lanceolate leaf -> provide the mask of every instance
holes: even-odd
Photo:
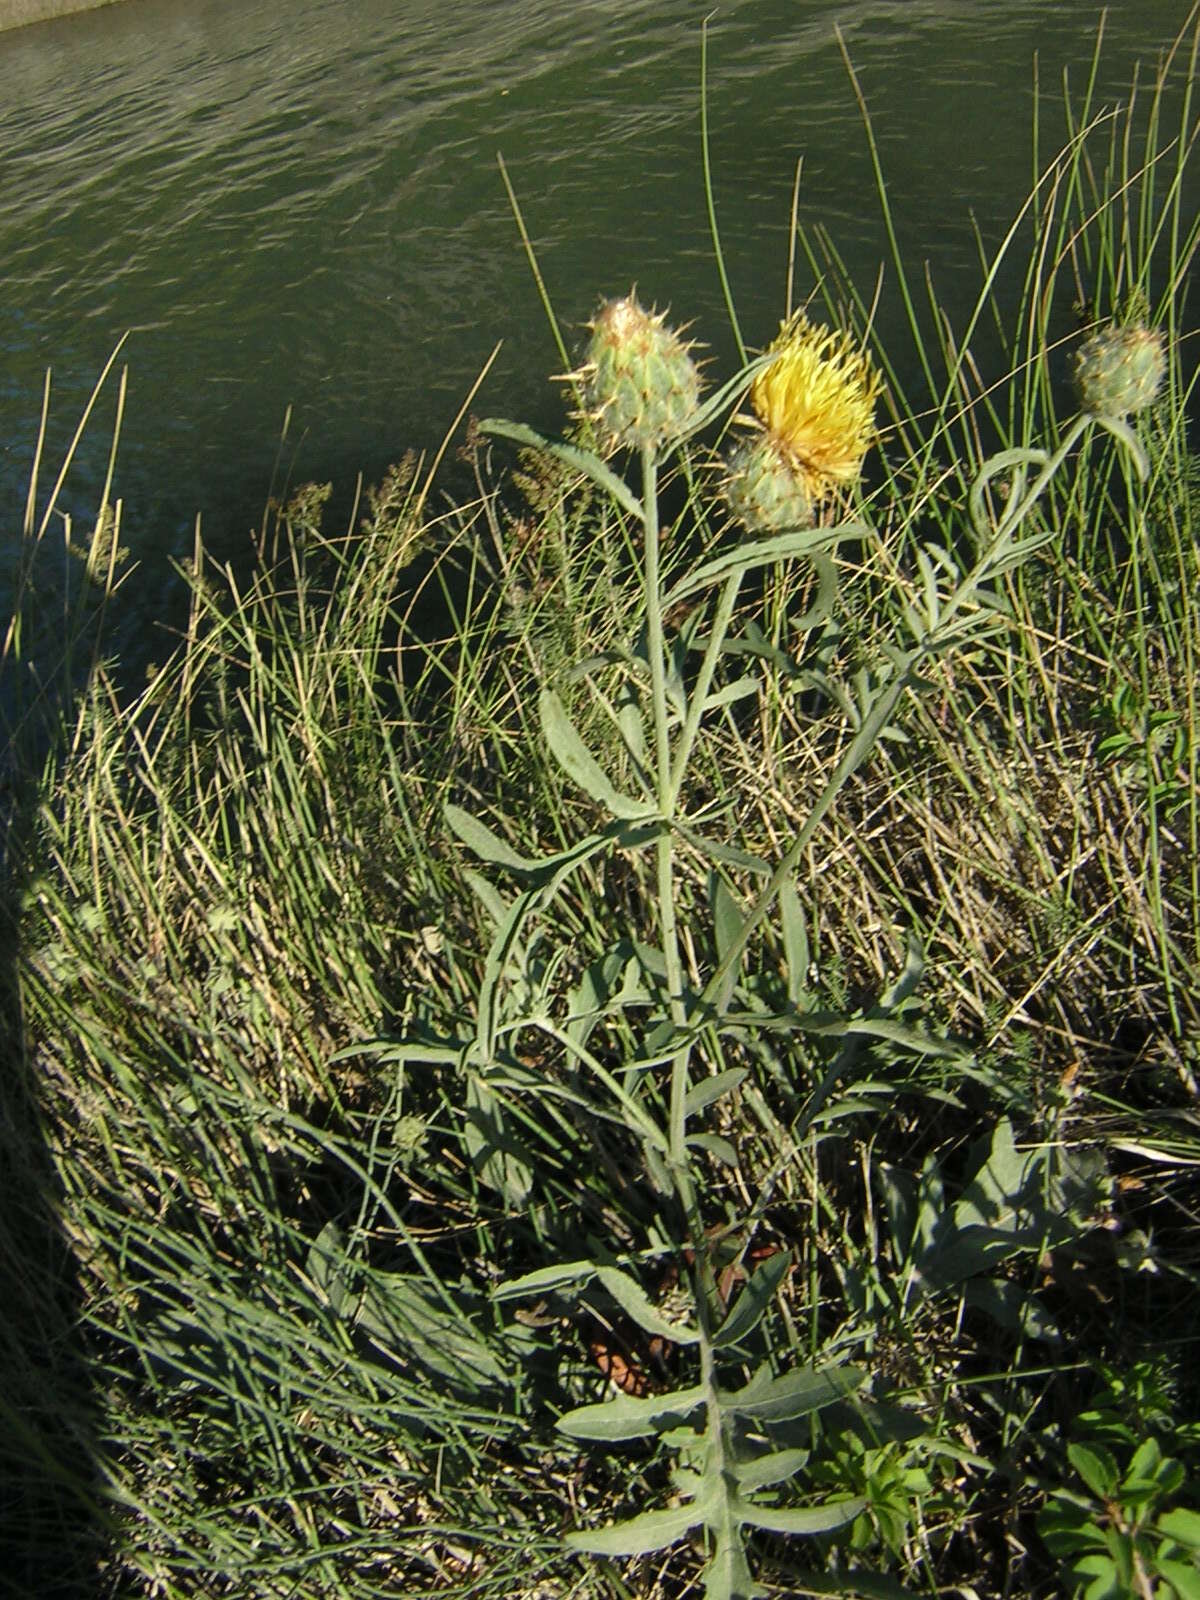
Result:
[[[804,1449],[792,1448],[766,1454],[752,1461],[736,1464],[734,1471],[739,1489],[748,1494],[758,1489],[790,1478],[803,1469],[810,1457],[810,1452]]]
[[[724,1165],[734,1170],[738,1169],[739,1163],[736,1149],[730,1141],[722,1136],[709,1133],[700,1133],[686,1136],[685,1143],[688,1148],[701,1149]]]
[[[893,1041],[914,1052],[949,1059],[963,1060],[968,1053],[961,1044],[884,1018],[865,1017],[851,1020],[846,1029],[847,1037],[864,1036]]]
[[[464,1126],[464,1142],[473,1164],[483,1180],[501,1193],[509,1206],[515,1210],[523,1205],[533,1185],[533,1167],[530,1152],[513,1137],[500,1102],[477,1072],[469,1072],[466,1086],[466,1120]]]
[[[719,1392],[722,1410],[750,1415],[761,1421],[784,1421],[811,1413],[846,1397],[861,1385],[864,1375],[859,1368],[848,1365],[817,1369],[809,1367],[792,1371],[773,1379],[764,1365],[741,1390]]]
[[[414,1362],[452,1388],[475,1390],[509,1382],[509,1377],[472,1320],[468,1302],[443,1284],[436,1295],[426,1282],[415,1275],[374,1270],[346,1253],[344,1232],[333,1222],[324,1227],[310,1250],[307,1266],[309,1276],[337,1315],[347,1318],[392,1359]]]
[[[1014,1332],[1057,1343],[1062,1336],[1044,1304],[1035,1295],[1011,1280],[994,1277],[983,1277],[967,1282],[960,1291],[967,1306],[983,1311],[1001,1326]]]
[[[709,837],[677,817],[673,824],[675,830],[704,857],[715,862],[720,862],[760,877],[770,876],[770,868],[766,863],[744,851]]]
[[[369,1335],[380,1347],[398,1359],[413,1359],[445,1385],[476,1390],[483,1386],[508,1383],[508,1376],[464,1311],[443,1303],[451,1297],[445,1289],[437,1298],[414,1276],[397,1273],[374,1273],[366,1280],[357,1312],[357,1326]]]
[[[617,1268],[602,1266],[597,1269],[597,1276],[627,1314],[645,1331],[668,1339],[679,1344],[695,1344],[700,1338],[698,1330],[672,1323],[658,1311],[635,1278]]]
[[[503,925],[510,909],[510,905],[490,881],[481,874],[469,868],[463,870],[463,878],[481,904],[493,923],[498,928]],[[520,962],[520,946],[514,942],[512,949],[513,956]]]
[[[779,561],[826,550],[832,545],[846,540],[866,538],[871,531],[865,523],[852,522],[833,528],[817,527],[787,532],[764,540],[738,546],[696,569],[673,586],[664,597],[664,610],[675,606],[682,600],[706,588],[723,582],[736,571],[743,572]]]
[[[597,485],[607,491],[623,508],[640,521],[645,521],[643,508],[627,485],[603,462],[591,453],[577,447],[549,440],[525,425],[496,418],[486,418],[478,423],[480,431],[509,439],[513,442],[544,451],[591,478]]]
[[[703,708],[707,712],[747,697],[758,690],[760,681],[758,677],[746,675],[707,696],[703,703]]]
[[[448,821],[457,835],[482,858],[508,867],[525,878],[536,878],[535,888],[545,884],[563,868],[573,868],[597,850],[614,843],[626,848],[637,848],[653,836],[652,832],[633,826],[626,820],[610,822],[599,832],[580,839],[566,849],[540,858],[521,857],[482,824],[461,809],[448,804],[445,809]]]
[[[487,954],[477,1004],[477,1025],[476,1058],[483,1065],[490,1063],[494,1054],[496,1033],[499,1025],[499,988],[505,972],[517,951],[525,921],[543,902],[549,900],[578,865],[619,838],[622,830],[612,825],[601,833],[588,836],[570,849],[550,858],[543,864],[549,875],[540,877],[534,885],[515,898],[495,936]]]
[[[1144,449],[1136,434],[1127,422],[1121,419],[1096,415],[1093,420],[1106,429],[1126,447],[1132,459],[1139,479],[1144,482],[1149,474],[1149,463]]]
[[[628,820],[644,819],[654,814],[654,806],[645,800],[635,800],[618,792],[584,743],[568,716],[558,696],[552,690],[546,689],[541,692],[539,703],[543,732],[551,752],[568,776],[616,817]]]
[[[677,1425],[705,1401],[706,1391],[702,1384],[667,1394],[640,1398],[622,1395],[611,1401],[579,1408],[561,1417],[557,1423],[558,1429],[573,1438],[612,1441],[652,1436],[667,1427]]]
[[[789,1010],[781,1012],[728,1013],[725,1020],[732,1026],[742,1025],[759,1032],[801,1032],[813,1037],[836,1038],[866,1037],[888,1040],[916,1053],[960,1061],[969,1059],[969,1053],[961,1044],[883,1017],[871,1016],[850,1018],[831,1012],[808,1012]]]
[[[976,1224],[1000,1228],[1013,1227],[1030,1211],[1030,1191],[1035,1188],[1042,1161],[1039,1151],[1018,1151],[1011,1124],[1007,1118],[1000,1118],[994,1129],[985,1158],[977,1145],[975,1153],[979,1164],[954,1209],[954,1224],[960,1229]]]
[[[588,1260],[579,1260],[554,1266],[544,1267],[501,1284],[492,1291],[492,1299],[503,1300],[518,1298],[530,1298],[556,1289],[579,1288],[591,1280],[595,1275],[597,1269],[596,1264]]]
[[[799,616],[789,618],[789,626],[793,633],[809,632],[827,619],[832,612],[837,596],[837,569],[832,559],[827,555],[819,553],[812,556],[812,565],[818,580],[816,595],[810,608]]]
[[[548,446],[549,452],[567,465],[573,467],[589,476],[598,486],[610,493],[617,502],[637,520],[644,522],[644,512],[641,504],[625,482],[594,454],[566,443],[554,442]]]
[[[419,1042],[390,1045],[378,1051],[377,1059],[382,1062],[392,1062],[405,1065],[424,1065],[451,1066],[461,1063],[464,1046],[460,1043],[444,1044]],[[335,1062],[368,1052],[361,1048],[353,1048],[340,1052],[330,1059]]]
[[[524,872],[534,871],[539,863],[522,856],[484,824],[465,810],[449,802],[443,808],[447,824],[463,843],[483,860]]]
[[[306,1265],[308,1275],[321,1293],[329,1302],[335,1314],[340,1314],[347,1302],[353,1299],[349,1285],[355,1274],[356,1263],[351,1263],[346,1256],[344,1232],[334,1221],[325,1224],[310,1248]]]
[[[793,878],[789,876],[780,887],[779,903],[784,950],[788,998],[794,1006],[799,1005],[806,995],[811,957],[806,921]]]
[[[521,928],[536,903],[534,894],[528,891],[517,897],[497,931],[486,956],[477,1004],[477,1057],[481,1066],[490,1063],[494,1055],[496,1031],[499,1019],[499,985],[515,949],[519,945]]]
[[[1001,472],[1008,474],[1010,485],[1006,494],[1005,512],[1009,509],[1016,498],[1023,494],[1027,478],[1027,468],[1031,466],[1043,467],[1049,459],[1048,453],[1040,449],[1018,447],[999,452],[986,460],[978,471],[970,492],[968,504],[971,521],[977,535],[982,539],[990,538],[995,530],[986,510],[985,497],[989,482]]]
[[[715,944],[718,960],[723,959],[741,928],[743,920],[743,915],[723,876],[715,872],[710,875],[710,895]]]
[[[734,1344],[744,1337],[759,1323],[791,1266],[791,1252],[782,1251],[763,1262],[754,1272],[749,1282],[733,1303],[729,1313],[712,1340],[714,1347],[719,1348]]]
[[[685,1113],[689,1118],[734,1090],[747,1076],[748,1068],[733,1068],[720,1072],[701,1080],[690,1089],[685,1100]]]
[[[792,1509],[756,1505],[750,1502],[740,1501],[736,1502],[736,1512],[741,1522],[775,1533],[799,1535],[813,1535],[829,1532],[852,1520],[864,1509],[866,1503],[861,1497],[818,1506]]]
[[[705,1519],[705,1504],[701,1501],[694,1501],[680,1507],[648,1512],[623,1523],[612,1524],[594,1531],[577,1531],[566,1534],[565,1542],[570,1548],[587,1553],[615,1557],[639,1555],[663,1548],[677,1541]]]

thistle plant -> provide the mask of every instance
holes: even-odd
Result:
[[[5,1326],[4,1487],[19,1591],[294,1596],[753,1594],[1042,1593],[1055,1557],[1068,1588],[1192,1593],[1199,1532],[1187,1501],[1187,1285],[1198,974],[1196,479],[1187,441],[1188,349],[1177,296],[1200,245],[1187,205],[1198,5],[1178,137],[1163,141],[1159,83],[1142,145],[1135,121],[1071,107],[1072,145],[1035,179],[1031,252],[1017,313],[1009,315],[1015,221],[965,326],[937,306],[938,347],[924,343],[894,238],[893,267],[928,385],[850,332],[876,322],[822,234],[795,233],[821,294],[726,383],[665,314],[620,295],[595,314],[572,382],[580,424],[567,444],[492,422],[523,447],[518,472],[497,484],[476,451],[480,498],[435,515],[408,467],[392,473],[343,532],[323,525],[328,489],[301,488],[265,520],[252,570],[193,552],[187,632],[143,688],[96,630],[118,579],[107,481],[83,568],[54,541],[65,476],[34,465],[7,659],[17,688],[13,745],[35,758],[9,797],[13,989],[5,1114],[17,1180],[1,1245],[16,1290]],[[1056,420],[1047,354],[1065,326],[1065,298],[1087,289],[1116,325],[1081,338],[1074,374],[1082,415]],[[1163,1335],[1162,1365],[1088,1420],[1095,1364]],[[576,1551],[665,1557],[565,1575],[561,1528]],[[60,671],[24,670],[65,639]],[[473,860],[446,851],[442,815]]]
[[[785,1250],[762,1262],[731,1301],[718,1282],[717,1249],[703,1201],[710,1162],[736,1168],[737,1151],[705,1121],[728,1106],[747,1069],[723,1065],[748,1038],[803,1031],[801,972],[788,971],[787,1000],[772,1009],[749,997],[744,972],[750,942],[775,918],[789,964],[799,964],[805,944],[794,874],[817,828],[935,657],[1004,623],[994,583],[1044,544],[1046,532],[1026,530],[1033,512],[1087,430],[1103,425],[1143,464],[1135,435],[1112,412],[1086,411],[1066,430],[1057,452],[1009,448],[983,464],[969,497],[976,555],[965,566],[947,549],[930,546],[917,552],[918,584],[850,737],[803,822],[772,865],[753,861],[761,887],[749,905],[740,905],[724,881],[730,862],[747,860],[725,839],[710,839],[687,805],[689,771],[701,741],[730,698],[715,686],[746,574],[778,562],[826,563],[834,545],[871,538],[872,529],[844,509],[874,437],[873,410],[881,380],[848,334],[791,318],[773,344],[703,402],[691,348],[630,296],[601,308],[578,380],[594,425],[613,451],[631,451],[641,473],[638,493],[598,454],[496,418],[480,423],[482,431],[545,451],[589,478],[640,533],[639,587],[644,625],[623,654],[627,693],[621,720],[633,785],[619,785],[580,731],[555,686],[540,689],[540,728],[553,759],[608,817],[595,831],[547,858],[523,857],[478,818],[451,804],[446,821],[475,855],[518,881],[515,898],[481,886],[498,925],[484,968],[473,1039],[455,1046],[474,1107],[486,1107],[495,1141],[481,1168],[516,1201],[527,1198],[533,1174],[516,1172],[502,1124],[502,1098],[541,1087],[500,1064],[506,1040],[534,1029],[563,1052],[581,1109],[622,1124],[636,1136],[685,1280],[690,1307],[683,1321],[666,1316],[625,1263],[598,1256],[544,1267],[500,1287],[500,1300],[581,1291],[595,1279],[640,1328],[683,1349],[693,1364],[686,1381],[661,1393],[627,1394],[569,1411],[557,1425],[573,1439],[600,1443],[657,1437],[675,1454],[674,1504],[568,1537],[575,1550],[613,1556],[643,1554],[699,1533],[705,1549],[708,1600],[735,1600],[762,1592],[751,1573],[745,1530],[824,1535],[858,1517],[865,1502],[851,1494],[785,1504],[785,1486],[803,1473],[809,1452],[779,1439],[778,1430],[855,1393],[868,1375],[840,1359],[776,1370],[749,1352],[790,1266]],[[593,974],[569,990],[555,976],[569,967],[566,950],[547,956],[554,906],[579,868],[619,852],[651,858],[653,925],[619,930],[609,964],[619,970],[621,941],[653,952],[660,987],[603,986]],[[719,480],[727,511],[759,536],[663,578],[660,476],[673,457],[688,457],[690,441],[748,399],[752,434],[735,449]],[[707,857],[715,889],[708,969],[684,968],[682,845]],[[593,1045],[599,1015],[617,1011],[641,1046],[626,1060]],[[849,1059],[845,1051],[811,1093],[794,1133],[809,1132]],[[401,1052],[409,1060],[447,1060],[449,1051],[413,1043]],[[698,665],[685,681],[686,646],[706,633]],[[1002,476],[1008,488],[998,515],[990,492]],[[589,661],[575,673],[594,682],[605,664]],[[669,636],[665,618],[684,611],[688,620]],[[818,526],[811,512],[824,500],[831,508]]]

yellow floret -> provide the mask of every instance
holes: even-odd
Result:
[[[873,411],[881,380],[867,357],[845,333],[815,326],[799,313],[786,322],[768,351],[777,357],[754,379],[749,398],[756,419],[793,464],[811,499],[821,499],[836,487],[856,480],[874,437]]]

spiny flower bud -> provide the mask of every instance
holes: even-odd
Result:
[[[774,533],[806,528],[814,524],[813,505],[803,473],[797,472],[795,462],[770,434],[758,433],[741,441],[728,456],[722,489],[726,501],[734,516],[753,533]]]
[[[658,448],[684,431],[697,410],[701,379],[687,344],[665,324],[664,314],[647,312],[632,295],[603,303],[593,322],[584,365],[580,372],[592,418],[614,446]]]
[[[1167,368],[1162,333],[1142,327],[1117,327],[1113,326],[1092,335],[1079,348],[1074,357],[1074,382],[1082,410],[1095,416],[1116,419],[1149,406],[1158,395]]]

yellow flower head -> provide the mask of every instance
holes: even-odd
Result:
[[[845,333],[812,325],[801,312],[785,322],[768,352],[776,357],[754,380],[749,396],[755,417],[792,465],[810,498],[816,500],[858,477],[866,453],[874,439],[873,409],[882,381],[867,356]]]

